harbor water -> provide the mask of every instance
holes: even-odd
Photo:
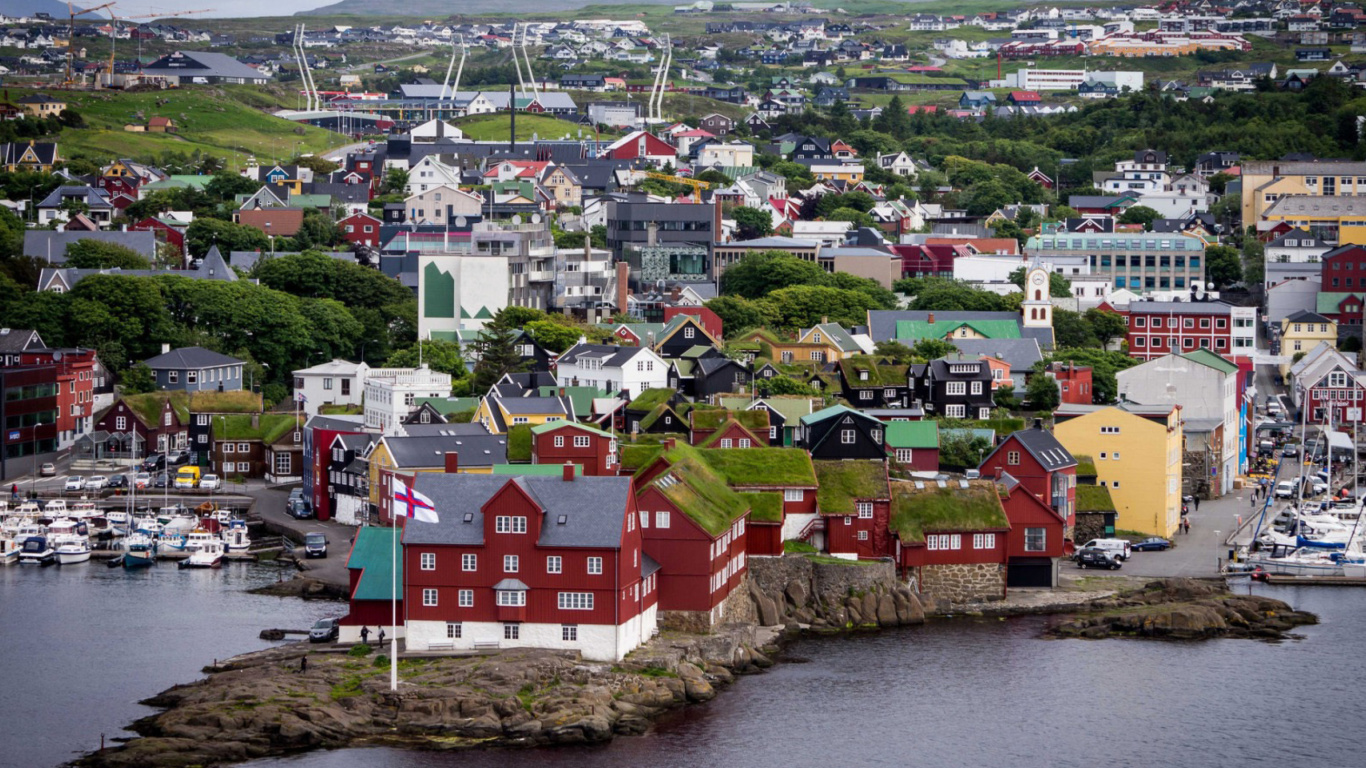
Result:
[[[844,765],[893,766],[1218,766],[1335,767],[1358,762],[1360,724],[1366,720],[1366,665],[1359,663],[1366,624],[1366,590],[1259,586],[1255,590],[1321,615],[1322,625],[1302,628],[1303,639],[1282,642],[1222,641],[1200,643],[1042,640],[1046,617],[941,621],[921,627],[842,637],[804,639],[788,647],[788,660],[764,674],[742,678],[708,704],[680,710],[642,737],[622,737],[603,747],[442,753],[388,749],[353,749],[255,761],[251,768],[501,768],[511,765],[604,768],[687,768],[721,765],[755,768]],[[219,658],[268,645],[256,637],[264,626],[301,627],[341,606],[244,594],[241,590],[275,578],[268,567],[244,565],[193,573],[162,567],[135,574],[95,567],[0,570],[0,646],[6,650],[6,694],[0,698],[0,766],[55,766],[149,711],[135,701],[200,676],[200,668]]]
[[[230,563],[214,570],[181,570],[169,562],[134,571],[106,567],[99,561],[61,567],[11,566],[0,568],[0,678],[0,768],[55,766],[99,747],[102,732],[108,739],[131,736],[124,727],[155,711],[136,702],[178,684],[202,678],[202,668],[219,659],[274,645],[257,637],[263,628],[306,628],[317,618],[345,613],[344,604],[249,594],[246,590],[274,582],[285,569],[255,563]]]

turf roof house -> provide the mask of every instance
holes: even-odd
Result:
[[[860,355],[843,359],[838,364],[841,386],[845,399],[855,406],[861,408],[903,408],[909,406],[913,396],[908,366],[886,364],[873,357]]]
[[[189,450],[193,452],[197,463],[206,464],[212,449],[213,438],[212,421],[221,416],[236,414],[260,414],[265,410],[261,394],[239,390],[230,392],[200,391],[191,393],[188,399],[188,428]]]
[[[708,407],[694,407],[688,412],[689,428],[689,443],[694,446],[720,448],[754,448],[766,446],[768,433],[767,411],[731,411],[722,408]]]
[[[620,468],[620,460],[616,435],[588,425],[569,422],[553,422],[531,427],[532,452],[531,458],[532,464],[560,465],[571,463],[581,466],[584,474],[590,476],[616,476]]]
[[[98,459],[107,456],[138,459],[147,457],[151,453],[164,453],[169,450],[186,448],[188,444],[188,431],[185,425],[189,418],[185,394],[160,392],[122,397],[94,419],[94,426],[91,432],[77,441],[77,452],[85,453],[79,444],[88,439],[94,443],[91,456]]]
[[[1007,586],[1007,537],[1011,528],[994,482],[961,480],[945,483],[930,481],[898,481],[892,483],[891,530],[896,539],[896,561],[902,573],[918,591],[960,603],[1005,599]]]
[[[679,314],[670,319],[659,332],[653,345],[655,352],[665,359],[673,360],[681,358],[683,353],[696,346],[706,346],[719,347],[722,343],[717,335],[707,330],[700,318],[696,316]]]
[[[641,533],[646,554],[659,563],[661,571],[659,599],[660,622],[664,627],[704,631],[727,621],[726,598],[742,584],[747,568],[746,525],[750,510],[748,499],[728,487],[724,479],[694,449],[665,453],[635,474],[637,504],[641,515]]]
[[[734,410],[763,410],[767,412],[768,426],[767,438],[770,446],[786,446],[790,447],[794,445],[801,418],[814,412],[814,401],[811,397],[797,396],[772,396],[754,400],[743,394],[742,396],[721,397],[716,400],[720,406]]]
[[[216,416],[209,421],[212,432],[212,466],[222,477],[268,478],[279,474],[273,463],[276,443],[280,442],[280,454],[290,457],[288,466],[280,465],[286,472],[279,476],[299,479],[302,473],[302,435],[295,443],[293,433],[301,431],[300,423],[292,413],[239,414]],[[297,452],[290,448],[297,444]]]
[[[421,475],[414,488],[434,501],[439,523],[409,522],[403,530],[403,568],[405,573],[406,643],[410,649],[427,651],[527,647],[574,651],[590,661],[617,661],[655,634],[661,567],[644,552],[640,517],[629,477],[578,477],[572,468],[553,476]]]
[[[1058,562],[1072,552],[1077,496],[1077,459],[1037,420],[1032,428],[1015,432],[1006,438],[982,462],[979,469],[983,477],[994,478],[1008,491],[1005,509],[1011,525],[1008,545],[1011,586],[1057,586]]]
[[[661,387],[647,390],[632,398],[625,408],[625,432],[630,433],[655,431],[660,432],[682,432],[683,426],[686,422],[682,420],[672,406],[682,400],[674,389]],[[672,423],[664,424],[657,424],[666,409],[673,418]],[[648,419],[648,427],[641,424]]]
[[[876,559],[895,555],[895,545],[890,536],[890,495],[886,464],[880,461],[814,461],[814,468],[819,488],[816,495],[820,520],[824,526],[823,547],[831,556],[849,559]]]
[[[751,507],[746,545],[748,556],[783,556],[783,541],[804,538],[817,519],[817,479],[811,458],[804,450],[791,448],[758,448],[743,450],[710,449],[698,451],[701,456],[724,480],[731,489],[741,493]]]
[[[825,460],[858,459],[883,460],[887,457],[884,445],[884,424],[875,418],[843,405],[835,405],[800,418],[799,445],[807,449],[813,458]]]
[[[750,383],[751,375],[748,366],[729,358],[718,349],[712,346],[698,345],[684,352],[679,359],[672,360],[669,383],[687,395],[699,400],[705,400],[717,395],[740,391]]]

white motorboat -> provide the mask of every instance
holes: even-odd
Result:
[[[162,530],[162,524],[154,518],[148,517],[142,517],[134,519],[132,526],[133,531],[144,533],[152,537],[158,536]]]
[[[223,530],[220,535],[228,552],[244,552],[251,546],[246,525],[241,521],[236,521],[231,526]]]
[[[0,536],[0,565],[11,565],[18,562],[21,549],[21,545],[12,538],[7,536]]]
[[[21,504],[9,512],[10,516],[25,517],[40,517],[44,512],[36,502],[31,501]]]
[[[88,537],[82,536],[64,535],[59,537],[54,537],[53,541],[57,558],[59,564],[64,565],[86,562],[91,559],[91,549]]]
[[[222,543],[222,540],[216,535],[199,528],[190,532],[184,536],[184,542],[181,548],[186,551],[192,552],[202,548],[211,543]]]
[[[29,564],[50,565],[56,563],[56,553],[46,536],[29,536],[23,543],[19,558],[20,564]]]
[[[199,547],[193,550],[188,558],[180,562],[180,568],[216,568],[221,565],[225,552],[224,542],[216,540],[205,542]]]
[[[48,501],[43,510],[43,514],[48,517],[58,517],[67,515],[69,511],[65,501],[59,499]]]
[[[158,520],[163,524],[163,532],[178,532],[187,534],[197,528],[200,524],[199,518],[192,514],[182,513],[164,519],[159,513]]]
[[[1342,564],[1333,557],[1333,552],[1329,550],[1310,548],[1293,549],[1288,547],[1279,546],[1251,554],[1246,561],[1249,565],[1259,568],[1266,573],[1299,576],[1343,576],[1344,572]]]
[[[132,518],[129,513],[123,510],[111,510],[104,516],[110,527],[115,527],[126,528]]]
[[[72,517],[88,520],[97,517],[101,516],[100,510],[95,504],[87,502],[79,502],[71,505],[69,513]]]

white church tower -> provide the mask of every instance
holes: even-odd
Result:
[[[1022,308],[1022,327],[1052,327],[1052,318],[1053,306],[1050,295],[1050,273],[1036,257],[1026,270],[1024,296],[1021,307]]]

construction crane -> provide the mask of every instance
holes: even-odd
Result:
[[[712,188],[712,183],[695,179],[656,172],[645,172],[647,178],[655,179],[688,186],[693,189],[693,196],[694,202],[701,203],[701,190]]]
[[[107,9],[111,23],[111,50],[109,59],[108,70],[109,84],[113,82],[117,34],[119,27],[119,22],[129,21],[139,19],[146,19],[167,18],[212,12],[217,9],[205,9],[167,12],[163,13],[137,15],[133,16],[117,17],[111,9]]]
[[[78,15],[83,15],[105,9],[113,6],[115,2],[109,2],[95,7],[78,10],[74,4],[67,0],[69,14],[68,41],[68,52],[64,87],[71,87],[75,82],[73,78],[74,18]]]

